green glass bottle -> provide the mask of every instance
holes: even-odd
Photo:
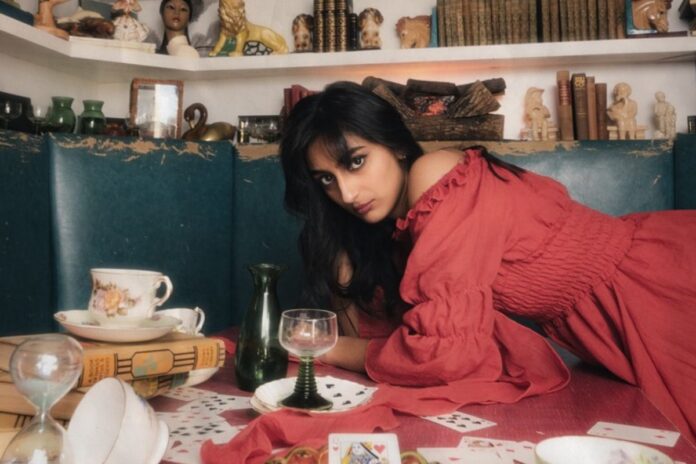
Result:
[[[278,338],[278,330],[281,312],[277,297],[276,286],[282,267],[271,264],[261,263],[249,267],[254,283],[254,294],[249,308],[243,319],[238,340],[235,357],[235,370],[237,385],[240,389],[247,391],[253,391],[260,385],[286,376],[288,361],[287,353],[280,345]]]
[[[105,133],[106,125],[106,121],[104,113],[102,111],[103,101],[97,100],[83,100],[84,110],[79,117],[80,122],[79,126],[81,134],[90,135],[99,135]]]

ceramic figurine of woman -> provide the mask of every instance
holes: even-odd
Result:
[[[675,108],[671,103],[667,102],[664,92],[659,91],[655,93],[656,102],[654,106],[654,113],[658,128],[655,133],[655,138],[661,138],[674,139],[676,134],[676,119]]]
[[[112,15],[115,28],[113,37],[117,40],[142,42],[147,38],[149,31],[148,27],[136,19],[136,15],[142,8],[137,0],[117,0],[112,6]]]
[[[191,0],[161,0],[159,11],[163,21],[164,29],[162,41],[157,51],[158,53],[195,58],[199,57],[198,53],[191,45],[188,30],[188,26],[194,14],[194,9]]]

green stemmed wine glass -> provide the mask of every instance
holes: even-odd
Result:
[[[316,309],[293,309],[282,312],[279,328],[279,340],[282,347],[299,358],[300,362],[297,378],[293,393],[279,402],[280,406],[294,408],[320,410],[332,409],[333,403],[320,395],[317,391],[314,369],[314,358],[326,353],[334,347],[338,338],[337,318],[335,313],[326,310]]]

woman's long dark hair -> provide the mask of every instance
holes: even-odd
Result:
[[[335,159],[347,166],[351,161],[345,134],[351,134],[389,149],[408,169],[423,152],[393,106],[363,86],[349,82],[339,82],[328,85],[322,92],[304,98],[297,103],[288,118],[280,148],[281,160],[285,178],[285,205],[288,210],[302,219],[304,223],[299,237],[299,248],[303,259],[306,283],[303,295],[307,305],[323,306],[329,303],[332,295],[339,295],[352,301],[368,313],[377,288],[382,288],[386,316],[395,317],[404,306],[397,291],[403,270],[395,261],[397,243],[392,240],[394,220],[386,219],[376,224],[369,224],[354,216],[332,201],[311,174],[307,162],[307,153],[314,142],[318,140]],[[339,285],[337,279],[338,257],[342,251],[346,253],[353,270],[350,282],[345,288]],[[518,174],[520,170],[492,157],[483,148],[483,155],[491,165],[501,166]]]

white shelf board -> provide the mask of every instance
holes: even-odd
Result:
[[[204,80],[239,77],[259,77],[277,74],[292,75],[334,73],[350,68],[362,67],[367,74],[386,69],[390,70],[427,68],[432,72],[442,69],[452,70],[508,68],[521,66],[562,65],[696,61],[696,37],[669,37],[573,42],[537,43],[398,50],[377,50],[315,54],[309,53],[263,56],[189,59],[145,53],[140,51],[66,41],[0,14],[0,53],[60,70],[76,76],[87,76],[101,83],[120,82],[135,77],[172,78],[188,80]]]

